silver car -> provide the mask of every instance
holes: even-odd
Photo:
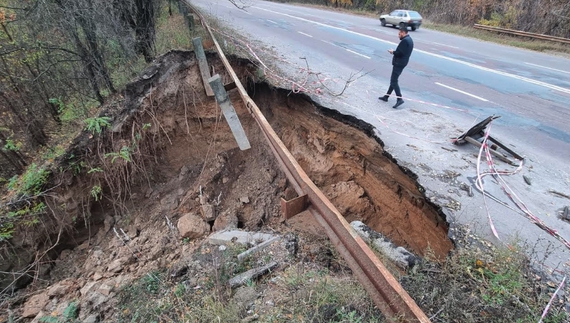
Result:
[[[414,31],[420,27],[422,23],[422,16],[418,12],[409,10],[395,10],[389,14],[385,14],[380,16],[381,25],[385,26],[388,24],[394,27],[404,28],[411,27],[411,30]]]

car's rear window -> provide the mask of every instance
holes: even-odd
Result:
[[[409,16],[412,18],[422,18],[420,14],[417,12],[413,11],[409,11]]]

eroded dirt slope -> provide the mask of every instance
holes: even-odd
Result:
[[[15,311],[16,317],[39,318],[55,311],[63,311],[73,299],[80,299],[81,319],[112,311],[114,297],[120,287],[152,270],[170,267],[188,257],[207,235],[214,231],[235,227],[251,231],[287,232],[293,230],[281,222],[279,204],[280,197],[290,198],[294,195],[257,126],[235,91],[229,93],[252,146],[250,150],[240,151],[214,99],[206,97],[193,52],[174,51],[164,55],[124,92],[124,100],[117,100],[104,112],[113,118],[113,127],[99,138],[86,133],[77,139],[62,166],[81,161],[83,169],[66,171],[54,177],[54,220],[50,220],[48,239],[32,238],[14,241],[15,248],[31,248],[40,252],[52,247],[49,258],[34,264],[34,283],[16,293],[15,300],[3,305]],[[304,169],[349,221],[361,220],[401,245],[422,256],[430,248],[442,259],[453,247],[447,236],[448,225],[436,208],[427,202],[415,179],[385,154],[378,139],[372,136],[369,126],[315,105],[307,98],[256,83],[247,77],[255,74],[247,62],[236,61],[234,65],[268,119]],[[214,55],[208,58],[216,71],[224,70]],[[95,199],[91,190],[96,184],[102,187],[102,194]],[[58,226],[65,228],[57,241]],[[222,75],[225,84],[230,82],[226,75]]]
[[[349,221],[360,220],[391,239],[397,244],[411,249],[422,256],[429,246],[440,257],[444,257],[453,246],[447,237],[448,225],[443,217],[433,205],[427,202],[413,175],[402,168],[388,155],[384,153],[380,139],[374,137],[370,126],[365,123],[337,113],[323,107],[318,107],[305,97],[288,95],[286,91],[271,91],[263,86],[258,86],[254,97],[272,125],[303,168],[345,217]]]

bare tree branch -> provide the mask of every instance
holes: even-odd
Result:
[[[304,57],[300,57],[305,61],[307,76],[302,84],[306,86],[308,79],[311,75],[315,76],[320,84],[328,91],[330,95],[337,97],[343,95],[345,91],[352,83],[365,76],[372,72],[373,70],[369,71],[365,73],[362,73],[362,69],[355,73],[351,73],[347,80],[344,80],[344,84],[342,90],[335,94],[331,88],[325,84],[325,80],[321,78],[322,73],[318,72],[312,72],[309,65],[308,60]]]

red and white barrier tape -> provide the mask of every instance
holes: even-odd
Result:
[[[538,323],[542,323],[544,318],[546,317],[551,306],[553,301],[557,295],[564,285],[565,284],[566,276],[562,279],[562,280],[558,287],[550,299],[542,314],[540,319]]]
[[[506,203],[501,201],[485,192],[482,179],[485,175],[491,175],[501,182],[501,187],[505,193],[526,217],[533,223],[550,234],[563,243],[566,247],[570,249],[570,243],[558,234],[556,230],[550,228],[541,220],[530,212],[528,208],[520,199],[501,177],[501,175],[512,175],[520,171],[523,165],[522,160],[517,169],[511,172],[505,171],[498,171],[495,167],[487,142],[491,126],[490,122],[477,158],[477,176],[476,187],[483,193],[487,215],[492,231],[496,238],[500,240],[496,229],[493,223],[485,196],[488,197],[508,207],[513,210],[515,210]],[[306,78],[302,83],[283,77],[268,67],[255,52],[247,42],[243,46],[235,37],[214,29],[218,33],[228,38],[233,40],[235,45],[250,53],[260,65],[257,66],[262,69],[273,79],[291,84],[291,91],[295,93],[311,93],[320,95],[324,92],[319,88],[313,89],[307,88],[308,76],[317,74],[306,68],[299,68],[299,71],[306,74]],[[406,100],[436,107],[441,108],[464,112],[470,111],[463,109],[410,98],[406,98]],[[421,140],[433,143],[439,143],[411,136],[391,129],[380,117],[376,116],[379,121],[385,126],[396,133],[417,140]],[[490,170],[486,172],[481,172],[480,168],[482,152],[485,153],[487,164]],[[326,76],[325,79],[312,82],[310,85],[314,85],[332,79]],[[277,57],[276,59],[287,62]]]
[[[551,228],[529,210],[525,203],[521,200],[510,186],[506,182],[501,175],[512,175],[518,173],[522,168],[523,164],[522,160],[517,168],[517,169],[511,172],[502,171],[498,171],[495,166],[487,141],[491,127],[491,123],[489,123],[480,149],[477,161],[477,174],[476,187],[480,190],[484,197],[485,205],[490,225],[494,235],[500,240],[492,220],[486,201],[486,197],[489,196],[484,190],[482,178],[487,175],[492,175],[500,185],[503,191],[525,216],[534,224],[561,242],[570,250],[570,242],[560,235],[556,230]],[[481,157],[483,151],[486,157],[487,163],[490,171],[483,173],[480,171]],[[507,203],[501,203],[504,205]]]
[[[480,169],[482,152],[484,151],[487,146],[486,140],[487,140],[491,127],[491,123],[489,123],[481,147],[480,147],[477,159],[477,174],[476,187],[480,190],[483,195],[483,199],[488,220],[493,234],[496,238],[500,240],[498,233],[494,225],[489,209],[486,198],[487,194],[485,193]],[[488,166],[491,167],[488,159]]]

